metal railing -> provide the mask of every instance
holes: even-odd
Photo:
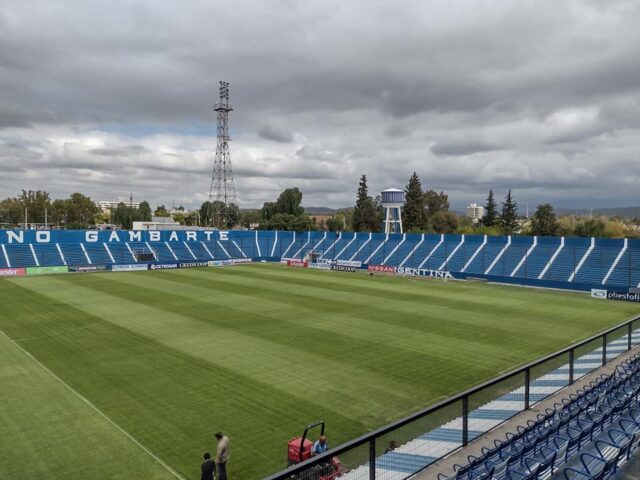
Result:
[[[402,419],[347,442],[324,453],[269,476],[265,480],[305,479],[316,480],[321,477],[313,473],[330,463],[332,458],[342,455],[354,457],[353,464],[344,465],[349,468],[368,468],[368,474],[356,476],[373,480],[385,478],[385,474],[376,474],[376,460],[380,460],[385,444],[382,440],[400,432],[413,424],[440,426],[449,419],[457,417],[462,420],[462,433],[459,444],[452,443],[450,451],[444,452],[437,458],[411,472],[404,472],[404,476],[394,475],[394,478],[407,478],[415,474],[441,458],[466,445],[472,440],[469,428],[470,416],[474,405],[483,405],[508,392],[512,392],[515,385],[524,391],[524,399],[520,408],[510,417],[529,409],[544,398],[539,395],[534,397],[531,392],[536,380],[547,373],[567,370],[559,367],[568,367],[566,375],[566,385],[559,385],[557,390],[550,392],[543,397],[551,396],[563,388],[572,384],[580,377],[587,374],[640,344],[640,332],[635,341],[632,333],[640,327],[640,315],[569,347],[553,353],[437,403]],[[596,361],[579,363],[581,358],[598,356]],[[416,437],[429,432],[409,428]],[[509,419],[506,418],[480,433],[485,433]],[[591,367],[581,368],[577,374],[578,365],[588,365],[598,363]],[[620,345],[625,346],[622,352]],[[324,475],[320,475],[324,478],[331,478]],[[476,431],[474,437],[479,435]],[[432,417],[434,421],[428,421]]]

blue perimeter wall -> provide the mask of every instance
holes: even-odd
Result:
[[[242,247],[251,246],[253,260],[279,261],[281,257],[300,258],[310,251],[315,250],[326,255],[327,260],[336,256],[337,250],[331,254],[327,248],[341,241],[346,244],[352,239],[363,244],[370,240],[371,244],[387,242],[392,246],[403,242],[414,245],[424,242],[444,242],[453,246],[462,239],[462,235],[415,234],[393,235],[345,232],[339,237],[335,232],[302,232],[244,231],[190,230],[131,231],[119,230],[115,231],[25,230],[0,230],[0,257],[2,247],[13,245],[27,245],[42,246],[60,244],[114,244],[130,242],[165,242],[169,243],[196,242],[219,242],[223,244],[235,242]],[[603,288],[603,283],[586,283],[539,279],[514,276],[463,272],[458,268],[449,270],[455,279],[479,278],[495,282],[544,287],[587,291],[594,288]],[[626,244],[630,252],[640,251],[640,239],[608,239],[572,238],[568,237],[563,240],[565,247],[586,251],[592,243],[596,250],[609,251],[611,257]],[[535,237],[487,237],[476,235],[465,235],[465,244],[474,249],[485,241],[488,250],[493,244],[498,250],[510,240],[513,250],[521,248],[524,253],[532,244]],[[560,245],[561,237],[538,237],[536,241],[539,249],[547,248],[550,253]],[[606,285],[609,291],[628,292],[629,288]],[[417,275],[429,276],[433,269],[427,268]],[[399,257],[396,262],[388,262],[388,266],[398,266]],[[360,267],[366,269],[368,265],[361,260]],[[290,250],[286,251],[285,246],[290,242]],[[260,251],[259,243],[267,251]],[[280,240],[280,247],[276,252],[276,246]],[[385,263],[378,260],[370,264]],[[164,262],[149,262],[149,264],[160,264]],[[449,271],[447,264],[443,270]],[[190,259],[181,258],[182,262]],[[11,265],[18,268],[22,265]]]

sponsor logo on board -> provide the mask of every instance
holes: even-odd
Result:
[[[401,275],[417,276],[431,278],[454,279],[453,275],[449,271],[404,267],[397,267],[385,265],[368,265],[368,271],[390,273]]]
[[[121,265],[112,265],[111,270],[114,271],[118,272],[127,271],[139,271],[148,270],[149,266],[148,264],[125,264]]]
[[[355,272],[357,267],[351,266],[334,264],[332,265],[331,266],[331,270],[337,271],[348,272]]]
[[[179,268],[187,268],[200,267],[204,267],[208,266],[208,262],[204,261],[196,261],[192,262],[180,262],[178,265]]]
[[[178,268],[178,264],[176,263],[162,263],[158,264],[151,264],[149,267],[150,271],[151,270],[175,269]]]
[[[400,275],[421,276],[421,277],[434,278],[452,279],[454,278],[450,272],[446,271],[426,269],[405,267],[395,267],[395,273]]]
[[[395,273],[395,267],[383,265],[368,265],[368,267],[367,267],[369,271],[377,272],[390,273]]]
[[[72,272],[89,272],[102,271],[107,270],[107,266],[105,265],[76,265],[78,266],[73,266],[69,267],[69,271]]]
[[[362,264],[363,263],[359,261],[343,260],[334,260],[332,263],[339,266],[345,266],[357,268],[361,268]]]
[[[292,267],[307,268],[308,266],[308,262],[303,260],[293,259],[288,259],[286,262],[287,266]]]
[[[330,270],[331,268],[331,264],[329,263],[324,262],[320,262],[318,263],[310,263],[308,264],[308,268],[318,269],[323,270]]]
[[[601,289],[591,289],[591,297],[593,298],[602,299],[606,299],[607,297],[607,290]]]
[[[41,275],[61,273],[68,273],[69,269],[67,266],[51,266],[47,267],[26,267],[26,275]]]
[[[607,299],[612,300],[631,302],[640,302],[640,294],[636,293],[629,293],[611,292],[607,291]]]
[[[1,269],[0,270],[0,277],[26,276],[26,269],[24,268],[3,268]]]
[[[246,264],[253,263],[253,259],[249,258],[240,258],[236,259],[231,259],[229,260],[230,264],[234,265],[239,264]]]

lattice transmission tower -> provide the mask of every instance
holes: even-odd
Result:
[[[238,220],[237,202],[228,142],[230,141],[228,123],[228,115],[233,109],[229,102],[229,82],[219,81],[219,101],[214,105],[214,109],[217,113],[217,146],[211,181],[209,197],[211,212],[210,218],[213,226],[219,228],[227,228],[236,224]]]

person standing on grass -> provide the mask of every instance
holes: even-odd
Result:
[[[215,437],[217,440],[217,448],[215,462],[217,469],[217,480],[227,480],[226,465],[229,458],[230,451],[229,450],[229,438],[221,432],[216,432]]]
[[[213,480],[215,471],[215,463],[211,460],[211,456],[208,452],[204,454],[204,461],[201,466],[201,480]]]

